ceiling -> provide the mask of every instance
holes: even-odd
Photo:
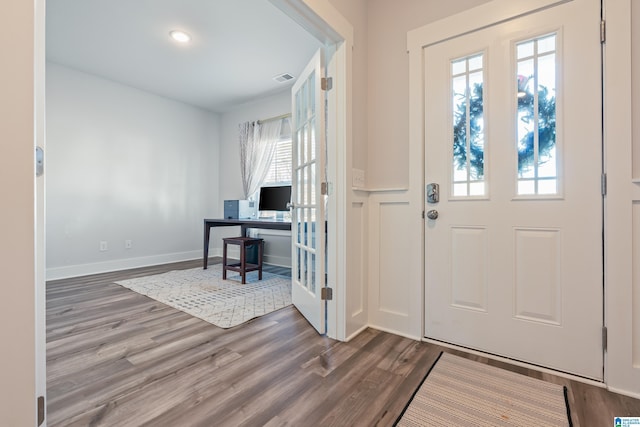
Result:
[[[276,82],[273,77],[287,72],[297,78],[321,43],[266,0],[48,0],[46,14],[47,60],[114,81],[215,112],[225,112],[237,105],[287,90],[292,86],[295,79],[284,83]],[[169,38],[169,32],[175,28],[190,33],[192,40],[187,44],[180,44]]]

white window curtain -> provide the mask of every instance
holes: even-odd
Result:
[[[241,171],[244,195],[245,199],[247,199],[256,192],[263,183],[273,158],[276,147],[276,144],[280,137],[282,128],[282,119],[262,122],[246,122],[239,125],[240,137],[240,153]]]

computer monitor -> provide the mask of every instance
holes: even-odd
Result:
[[[259,199],[259,211],[277,211],[281,212],[285,211],[289,211],[288,205],[291,200],[291,188],[290,184],[285,186],[266,186],[260,188]]]

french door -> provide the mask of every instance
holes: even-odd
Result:
[[[598,1],[575,0],[534,13],[475,31],[424,48],[425,92],[425,181],[427,185],[425,239],[425,336],[522,361],[599,380],[603,378],[602,317],[603,303],[602,223],[601,63],[599,34],[600,6]]]
[[[325,110],[324,94],[321,88],[321,80],[324,68],[322,48],[314,56],[298,79],[292,90],[293,154],[292,201],[292,299],[295,306],[320,334],[325,334],[327,330],[326,319],[326,301],[322,299],[322,290],[325,286],[325,234],[325,206],[321,186],[325,179]]]

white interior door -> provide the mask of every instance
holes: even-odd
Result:
[[[293,154],[292,195],[293,204],[292,221],[292,299],[295,306],[321,334],[326,334],[326,301],[322,300],[321,290],[325,285],[325,214],[324,197],[321,191],[321,184],[324,180],[325,170],[325,142],[324,94],[320,87],[324,68],[322,50],[319,49],[298,79],[292,90]]]
[[[599,23],[599,2],[576,0],[424,48],[425,68],[425,181],[439,184],[439,203],[427,203],[428,217],[425,228],[425,333],[427,337],[599,380],[603,379],[602,316],[603,304],[601,158],[601,89]]]

